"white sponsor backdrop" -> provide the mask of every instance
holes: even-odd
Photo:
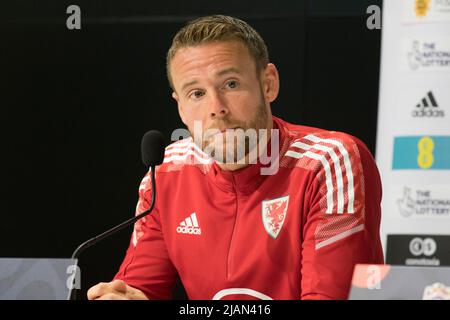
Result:
[[[396,0],[399,2],[404,2],[406,10],[402,10],[403,18],[403,22],[406,24],[414,24],[418,22],[423,23],[450,22],[449,10],[450,4],[450,0]]]
[[[450,0],[388,0],[383,3],[382,49],[376,159],[381,173],[383,185],[382,220],[381,232],[384,249],[386,249],[386,234],[437,234],[450,235],[450,51]]]

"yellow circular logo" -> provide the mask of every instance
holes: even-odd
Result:
[[[415,10],[416,14],[418,17],[422,17],[426,15],[429,9],[430,5],[430,0],[416,0]]]

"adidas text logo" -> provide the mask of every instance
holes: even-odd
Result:
[[[176,229],[177,233],[190,234],[197,235],[201,235],[201,229],[198,223],[197,217],[195,212],[188,217],[183,221],[180,224]]]
[[[417,104],[415,110],[413,110],[412,115],[414,117],[435,117],[433,118],[440,117],[444,117],[444,111],[439,109],[439,106],[432,92],[433,91],[429,91],[426,96],[422,99],[420,103]]]

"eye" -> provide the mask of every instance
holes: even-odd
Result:
[[[200,90],[196,90],[192,92],[189,96],[191,98],[197,100],[201,98],[204,94],[204,92]]]
[[[226,85],[228,88],[233,89],[237,88],[238,86],[238,82],[235,80],[231,80],[227,82]]]

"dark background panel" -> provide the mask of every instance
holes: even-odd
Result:
[[[281,1],[267,0],[255,2],[227,1],[170,1],[160,2],[138,1],[42,1],[20,0],[2,4],[0,28],[0,101],[3,123],[2,184],[0,238],[0,257],[68,257],[79,243],[130,217],[134,213],[139,182],[146,170],[140,162],[140,139],[148,129],[158,129],[168,137],[174,129],[182,127],[165,75],[165,55],[174,34],[189,19],[203,15],[217,13],[233,15],[246,20],[258,30],[266,41],[271,59],[278,67],[281,79],[281,94],[272,106],[273,113],[290,122],[348,132],[362,139],[373,152],[375,146],[380,38],[380,30],[366,30],[366,6],[382,2],[337,1]],[[131,232],[129,228],[85,252],[81,258],[83,295],[88,287],[100,281],[109,281],[116,271],[128,245]],[[70,3],[80,5],[82,12],[82,30],[67,31],[65,10]],[[183,297],[178,289],[175,296]]]
[[[377,114],[379,71],[380,33],[361,27],[365,25],[365,16],[356,17],[352,16],[347,18],[339,17],[313,17],[308,20],[306,52],[306,76],[304,93],[306,101],[305,113],[302,122],[310,125],[349,133],[363,140],[373,153],[375,149]]]
[[[308,5],[307,12],[309,17],[315,16],[334,17],[342,16],[347,18],[352,16],[361,17],[366,11],[367,7],[374,5],[378,5],[381,9],[382,1],[378,0],[360,0],[356,1],[346,0],[342,1],[328,0],[307,0],[307,7]]]

